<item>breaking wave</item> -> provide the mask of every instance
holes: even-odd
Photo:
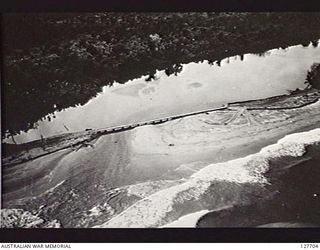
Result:
[[[320,128],[305,132],[288,135],[281,139],[275,144],[263,148],[257,153],[240,158],[225,162],[211,164],[203,168],[191,176],[182,183],[164,189],[150,195],[140,200],[125,210],[108,221],[95,227],[134,227],[138,228],[151,227],[159,227],[169,223],[188,213],[195,212],[205,209],[194,208],[194,211],[190,211],[183,214],[173,212],[190,201],[196,202],[201,198],[213,183],[218,182],[244,184],[257,184],[263,186],[270,184],[264,174],[270,167],[270,161],[288,157],[300,158],[307,152],[307,147],[320,143]]]

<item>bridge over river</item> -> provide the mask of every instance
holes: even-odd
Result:
[[[144,121],[128,124],[96,129],[87,129],[82,132],[86,132],[86,135],[84,135],[83,139],[67,142],[69,141],[68,136],[66,136],[63,143],[56,147],[54,146],[52,147],[48,145],[49,141],[62,136],[62,135],[45,138],[40,139],[33,142],[26,143],[30,145],[28,150],[25,151],[26,154],[22,153],[20,157],[9,159],[4,159],[4,165],[8,166],[12,166],[28,161],[32,160],[69,148],[77,150],[82,147],[92,146],[92,140],[102,135],[111,134],[117,133],[133,129],[140,126],[160,124],[169,121],[183,118],[189,116],[221,110],[227,110],[230,104],[226,104],[219,107],[180,114]],[[41,152],[39,152],[34,155],[30,155],[29,152],[30,147],[42,148]],[[71,133],[67,133],[64,135],[73,134]],[[35,146],[31,146],[30,143],[31,143]]]
[[[220,107],[203,110],[197,111],[181,114],[174,115],[161,118],[133,123],[124,125],[120,125],[111,127],[97,129],[93,130],[100,134],[112,133],[119,132],[135,128],[136,127],[148,125],[153,125],[158,124],[177,119],[183,118],[189,116],[207,113],[220,110],[224,110],[228,109],[228,103],[227,105],[223,105]]]

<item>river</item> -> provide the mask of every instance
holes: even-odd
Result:
[[[311,44],[306,47],[301,45],[293,46],[283,49],[274,49],[261,54],[248,54],[231,57],[218,62],[210,62],[206,61],[182,65],[182,71],[176,75],[174,74],[168,76],[164,71],[157,71],[154,81],[145,81],[149,76],[141,76],[140,78],[131,80],[124,84],[114,83],[112,87],[103,87],[102,92],[82,106],[72,107],[53,114],[50,120],[37,121],[37,129],[31,129],[14,137],[17,143],[23,143],[56,135],[68,132],[76,132],[88,129],[96,129],[154,119],[161,117],[217,107],[230,102],[264,98],[285,94],[289,94],[289,90],[302,89],[306,87],[304,83],[307,72],[313,63],[320,62],[320,49],[317,44]],[[13,143],[10,138],[4,142]]]

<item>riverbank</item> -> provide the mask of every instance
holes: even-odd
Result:
[[[54,153],[25,163],[3,168],[3,207],[9,209],[22,209],[38,215],[45,221],[57,220],[64,227],[79,227],[110,226],[129,227],[136,226],[147,227],[161,226],[176,220],[182,216],[205,209],[211,210],[235,204],[252,204],[259,197],[269,193],[265,186],[266,176],[253,174],[261,168],[249,170],[237,165],[243,157],[257,153],[263,148],[276,142],[287,134],[319,128],[320,120],[320,101],[300,108],[286,110],[242,111],[243,107],[238,110],[220,111],[184,118],[179,121],[172,121],[162,124],[137,128],[130,131],[101,136],[93,141],[86,147],[76,148]],[[215,164],[214,168],[202,175],[204,169]],[[220,121],[230,121],[225,124],[216,124]],[[161,206],[152,204],[161,200]],[[192,176],[197,176],[201,179],[194,180]],[[213,178],[213,182],[204,178]],[[172,202],[171,198],[179,203]],[[143,204],[149,204],[145,208]],[[141,208],[143,212],[137,212]],[[201,202],[197,201],[200,196]],[[241,116],[236,114],[242,112]]]
[[[5,94],[3,99],[5,107],[2,118],[2,137],[7,130],[14,134],[33,128],[35,122],[42,118],[48,120],[54,111],[85,103],[99,92],[104,85],[111,85],[115,81],[121,83],[145,75],[153,76],[156,70],[165,70],[168,75],[181,72],[181,64],[205,60],[218,61],[226,57],[248,53],[262,53],[269,49],[298,44],[309,44],[310,40],[316,45],[320,36],[319,31],[320,15],[316,13],[250,13],[130,13],[100,13],[79,15],[74,14],[38,15],[5,15],[3,19],[4,23],[4,83],[3,90]],[[30,37],[30,33],[35,35]]]
[[[205,129],[217,125],[223,129],[226,122],[230,123],[239,116],[246,115],[249,124],[256,123],[255,118],[250,115],[251,111],[255,114],[269,114],[268,119],[277,121],[277,114],[286,113],[286,109],[290,114],[290,109],[302,108],[318,101],[320,93],[317,89],[308,89],[296,92],[289,95],[285,95],[264,99],[241,102],[227,104],[221,111],[206,112],[199,117],[206,123]],[[37,140],[21,144],[2,144],[2,161],[3,165],[8,167],[47,155],[65,149],[75,149],[90,146],[90,142],[105,134],[109,134],[108,128],[105,129],[91,130],[75,133],[68,133],[50,137],[43,140]],[[136,113],[127,117],[127,122],[137,121],[146,119],[145,111],[142,113]],[[150,126],[143,130],[142,136],[146,139],[149,131],[151,133],[148,138],[152,141],[159,136],[151,132],[153,128],[157,129],[157,127]],[[149,114],[156,114],[155,118],[159,118],[160,112],[157,106],[153,108],[147,108]],[[186,110],[186,106],[176,105],[175,110],[172,106],[173,113],[179,114],[178,109]],[[250,111],[245,114],[239,113],[242,108]],[[168,111],[161,109],[163,116],[168,115]],[[169,123],[172,124],[179,123],[180,119]],[[140,147],[144,148],[144,141]],[[192,122],[192,117],[186,118],[191,120]],[[247,122],[242,119],[242,122]]]

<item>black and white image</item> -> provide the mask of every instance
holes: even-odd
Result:
[[[320,227],[320,12],[169,12],[163,13],[99,12],[95,13],[9,13],[2,16],[2,49],[3,63],[2,82],[1,179],[2,185],[1,228],[124,228],[309,227]]]

